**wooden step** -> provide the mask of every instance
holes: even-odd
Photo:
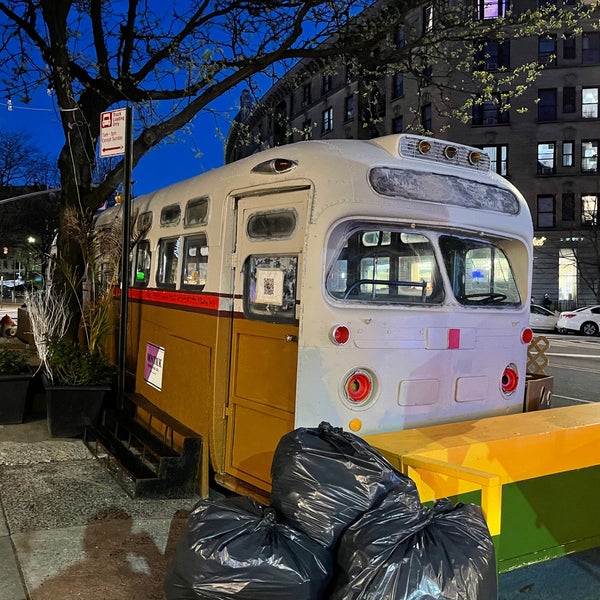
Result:
[[[87,427],[84,436],[84,442],[96,458],[100,460],[131,497],[175,498],[191,497],[197,492],[199,466],[202,453],[202,440],[200,436],[136,393],[133,398],[127,397],[125,409],[106,408],[100,425]],[[144,420],[140,419],[136,409],[140,405],[144,410]]]

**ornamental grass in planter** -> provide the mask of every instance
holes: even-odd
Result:
[[[27,407],[28,393],[32,375],[27,358],[23,353],[15,349],[0,346],[0,424],[15,424],[23,422]]]
[[[113,380],[115,371],[104,354],[106,340],[112,329],[112,289],[118,282],[120,253],[119,228],[96,233],[91,226],[91,216],[65,211],[64,229],[59,232],[77,245],[83,258],[83,265],[72,265],[56,257],[52,259],[46,279],[50,283],[45,291],[28,294],[27,303],[31,326],[41,364],[46,395],[47,423],[50,434],[55,437],[75,437],[83,434],[86,425],[97,421]]]

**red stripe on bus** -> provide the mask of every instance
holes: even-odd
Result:
[[[134,288],[130,288],[129,293],[129,297],[134,300],[166,304],[187,308],[200,309],[218,311],[219,307],[219,296],[210,294],[200,293],[188,293],[170,290],[144,289]]]

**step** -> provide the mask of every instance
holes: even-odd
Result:
[[[200,436],[154,405],[142,396],[135,394],[134,402],[128,395],[124,410],[106,408],[100,425],[89,427],[84,436],[84,441],[93,454],[101,461],[131,497],[174,498],[192,497],[197,490],[199,465],[202,454],[202,440]],[[137,415],[136,406],[142,407],[148,420],[141,420]]]

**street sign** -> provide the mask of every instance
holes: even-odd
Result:
[[[121,155],[125,155],[126,123],[126,109],[118,109],[101,113],[100,124],[100,157],[108,157]]]

